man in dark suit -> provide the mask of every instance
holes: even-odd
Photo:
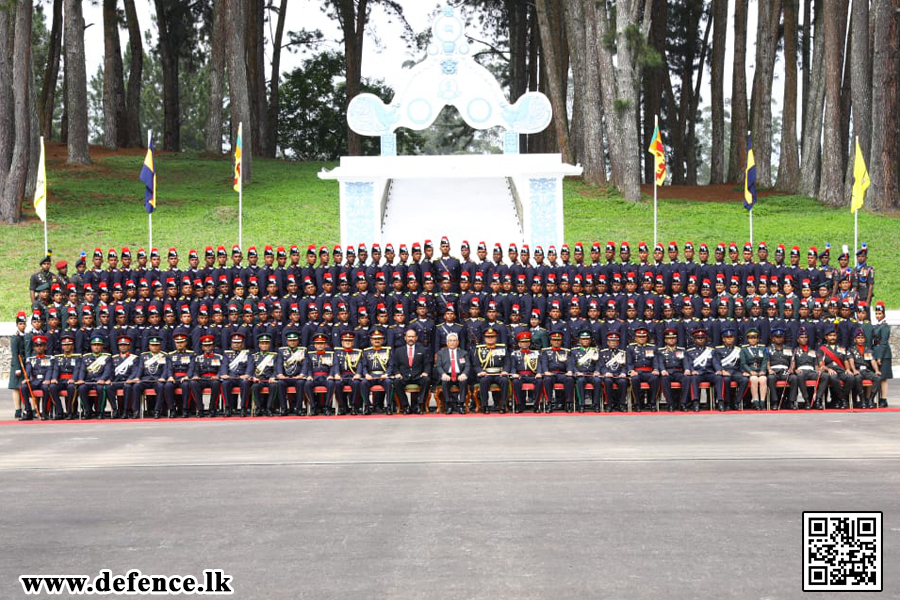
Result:
[[[466,353],[459,348],[459,335],[455,333],[449,333],[446,338],[447,346],[438,352],[436,362],[437,375],[440,378],[447,414],[452,414],[455,409],[460,414],[464,414],[464,406],[467,395],[466,393],[468,380],[469,363]],[[452,385],[457,385],[459,389],[457,401],[452,401],[451,389]]]
[[[416,342],[418,338],[415,329],[408,329],[404,336],[405,344],[393,350],[391,355],[392,369],[395,380],[395,388],[399,394],[403,413],[412,414],[423,411],[429,388],[429,382],[432,360],[431,352]],[[419,385],[419,390],[414,407],[408,404],[406,395],[403,390],[406,385]]]

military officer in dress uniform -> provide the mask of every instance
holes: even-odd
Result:
[[[170,373],[164,387],[166,409],[170,418],[176,417],[178,413],[178,408],[175,402],[175,390],[179,389],[182,394],[182,402],[185,414],[190,400],[190,383],[193,376],[195,353],[188,348],[189,336],[183,333],[177,333],[173,336],[175,350],[169,354],[169,361]],[[161,412],[163,408],[163,398],[158,396],[155,412]]]
[[[863,328],[859,327],[854,333],[853,344],[848,350],[849,356],[852,360],[854,372],[853,393],[856,400],[855,406],[861,408],[876,409],[875,398],[880,388],[881,378],[871,345],[867,342]],[[872,382],[868,397],[864,396],[863,380],[868,380]]]
[[[685,377],[685,372],[690,371],[690,363],[687,357],[685,348],[678,346],[678,330],[674,328],[666,328],[663,333],[664,345],[657,349],[657,369],[660,374],[660,382],[669,413],[675,410],[687,410],[687,397],[689,389],[689,378]],[[681,388],[677,398],[672,386],[672,382],[677,382]],[[695,409],[699,411],[699,406]]]
[[[45,353],[48,340],[45,334],[36,334],[31,339],[33,354],[25,360],[25,368],[24,379],[20,387],[21,397],[27,399],[27,402],[23,402],[25,411],[23,420],[32,420],[34,416],[32,406],[38,399],[28,392],[41,392],[44,404],[43,410],[40,416],[44,419],[48,418],[49,414],[48,404],[51,398],[50,383],[54,368],[54,359]]]
[[[568,364],[569,350],[563,347],[564,331],[551,331],[550,336],[550,347],[541,350],[541,370],[543,377],[544,394],[547,401],[547,410],[551,413],[554,409],[554,384],[559,383],[564,385],[564,395],[563,406],[567,412],[573,412],[570,405],[574,390],[574,382],[572,378],[572,373],[568,371]]]
[[[656,411],[655,401],[658,391],[658,380],[659,372],[656,367],[656,348],[648,342],[648,328],[642,325],[634,330],[635,342],[629,345],[626,353],[627,369],[631,384],[632,396],[634,403],[634,409],[639,412],[643,410]],[[642,390],[640,385],[645,382],[650,386],[647,390]]]
[[[82,355],[81,368],[75,381],[82,404],[83,418],[92,419],[94,412],[90,394],[93,390],[96,394],[98,413],[98,417],[102,419],[104,415],[100,408],[100,404],[106,381],[111,375],[112,371],[110,357],[108,353],[103,352],[105,341],[102,335],[93,335],[89,340],[90,353]]]
[[[220,378],[226,374],[227,366],[223,355],[215,352],[215,340],[213,335],[202,336],[200,341],[203,352],[193,356],[190,383],[190,390],[196,403],[196,416],[201,418],[204,414],[204,410],[202,394],[204,390],[209,390],[211,399],[210,405],[214,406],[220,392]],[[188,413],[190,398],[188,394],[184,394],[182,404],[182,417],[187,417]]]
[[[309,378],[304,386],[311,416],[315,416],[323,412],[327,415],[332,415],[331,401],[334,387],[333,379],[328,378],[334,363],[334,352],[327,347],[328,336],[323,333],[318,333],[313,338],[313,351],[307,354],[308,365],[306,373]],[[325,406],[317,406],[314,391],[315,387],[326,387]]]
[[[366,408],[361,401],[359,390],[361,378],[357,373],[359,362],[362,356],[362,350],[354,348],[355,335],[349,331],[341,335],[341,348],[334,351],[334,362],[330,375],[334,382],[334,392],[338,402],[339,412],[347,413],[348,404],[345,398],[343,388],[348,385],[351,389],[350,394],[349,411],[353,416],[362,412],[366,415]]]
[[[68,330],[61,335],[60,342],[62,353],[54,357],[54,370],[50,382],[50,393],[56,409],[56,419],[65,418],[69,420],[77,416],[77,406],[74,379],[80,369],[81,355],[74,352],[75,340],[75,333]],[[66,391],[66,405],[64,408],[61,398],[61,391]]]
[[[112,374],[107,384],[107,397],[110,402],[113,418],[130,418],[134,416],[131,410],[134,387],[138,380],[136,374],[140,356],[130,353],[132,341],[128,335],[119,335],[117,342],[119,352],[111,357],[112,367]],[[117,404],[118,390],[122,390],[122,402]]]
[[[275,376],[276,368],[277,353],[271,350],[272,336],[267,333],[259,333],[256,340],[258,351],[252,354],[248,361],[246,374],[250,377],[251,385],[251,394],[255,399],[258,415],[275,415],[274,402],[278,396]],[[286,404],[281,404],[279,414],[285,417],[288,413]],[[263,388],[267,388],[267,395],[263,398]]]
[[[506,346],[498,344],[498,332],[491,327],[485,330],[483,335],[484,343],[476,345],[471,349],[471,362],[476,373],[482,410],[485,414],[491,412],[488,402],[491,385],[498,385],[500,389],[499,394],[499,402],[494,408],[503,414],[506,409],[508,391],[509,387],[508,358]]]
[[[718,373],[721,369],[719,362],[718,355],[713,347],[707,345],[708,337],[707,331],[701,327],[692,331],[693,346],[686,351],[686,357],[688,364],[688,369],[685,373],[690,381],[692,411],[699,411],[700,383],[708,383],[712,388],[718,410],[724,411],[724,400],[721,394],[722,385],[721,377]]]
[[[768,356],[766,346],[760,344],[760,332],[755,328],[751,328],[746,333],[747,344],[741,348],[739,362],[742,376],[747,377],[751,393],[751,405],[754,410],[763,410],[768,388],[767,382]]]
[[[305,383],[307,379],[306,372],[306,358],[308,349],[300,344],[300,334],[296,331],[288,331],[284,336],[286,345],[279,348],[276,363],[276,376],[279,402],[281,407],[286,407],[290,405],[288,397],[288,388],[293,387],[295,391],[295,398],[293,406],[296,415],[307,414],[302,410],[304,399]],[[354,335],[352,331],[348,331],[344,334]],[[242,410],[242,417],[247,408],[245,406]]]
[[[146,390],[153,389],[156,395],[156,405],[163,396],[165,381],[169,378],[168,358],[166,354],[161,351],[162,339],[156,335],[148,340],[150,351],[142,353],[138,359],[135,376],[138,381],[134,384],[132,414],[137,416],[140,412],[140,402]],[[159,419],[160,413],[154,410],[153,417]]]
[[[736,382],[738,386],[735,392],[732,409],[737,411],[743,407],[743,397],[748,384],[748,378],[743,375],[740,368],[740,358],[741,348],[735,345],[736,330],[732,328],[722,329],[722,345],[716,348],[719,365],[718,374],[721,380],[716,384],[720,389],[721,398],[724,403],[728,395],[731,382]]]
[[[244,347],[244,334],[240,332],[233,332],[231,336],[231,347],[223,352],[224,359],[227,365],[225,374],[222,378],[222,395],[224,399],[224,415],[229,418],[235,410],[239,410],[240,416],[246,416],[250,406],[250,376],[247,372],[247,368],[250,357],[250,351]],[[240,409],[236,408],[234,397],[235,388],[239,391],[240,401]]]
[[[770,339],[771,343],[767,349],[768,356],[767,375],[767,382],[769,393],[769,407],[773,410],[780,410],[785,394],[794,384],[795,378],[793,360],[794,352],[792,348],[786,347],[784,343],[785,331],[780,328],[770,330]],[[777,385],[779,381],[787,383],[779,392]],[[789,398],[788,406],[791,410],[796,409],[796,405],[792,405]]]
[[[591,331],[583,328],[578,334],[578,345],[569,352],[567,371],[574,376],[576,408],[577,412],[583,413],[585,409],[586,389],[587,384],[591,384],[593,388],[592,393],[592,406],[595,412],[599,412],[602,405],[602,379],[597,373],[600,357],[598,348],[594,346]]]
[[[523,388],[524,383],[534,385],[534,412],[538,412],[540,405],[539,399],[541,394],[542,387],[540,367],[540,350],[531,350],[532,334],[528,331],[521,331],[516,336],[518,348],[511,353],[510,358],[509,375],[513,390],[513,413],[521,413],[525,407],[525,398]]]
[[[382,329],[374,329],[370,335],[371,348],[364,349],[357,367],[357,373],[361,378],[359,390],[366,412],[384,413],[389,415],[393,410],[391,354],[391,349],[384,346],[385,334]],[[384,389],[384,405],[374,404],[374,400],[370,399],[370,390],[373,385],[381,385]]]
[[[598,375],[602,377],[604,395],[608,403],[608,408],[610,412],[616,411],[627,412],[627,396],[628,385],[626,355],[626,350],[620,347],[621,335],[619,331],[609,331],[606,335],[606,345],[599,353],[597,368]],[[599,412],[599,406],[594,410]]]
[[[794,374],[791,384],[789,395],[789,402],[792,409],[797,409],[797,401],[798,387],[807,409],[812,409],[814,406],[810,399],[808,387],[810,381],[818,388],[814,390],[816,394],[815,400],[821,407],[821,398],[827,386],[821,386],[821,391],[819,387],[820,379],[819,375],[817,353],[815,348],[809,345],[809,335],[806,327],[802,326],[798,329],[797,338],[797,344],[793,351],[792,361]]]
[[[831,408],[847,408],[847,398],[852,387],[854,378],[848,370],[848,360],[850,360],[845,348],[837,345],[837,332],[834,326],[830,324],[824,329],[824,342],[817,351],[817,357],[821,374],[820,386],[827,387],[830,391]]]

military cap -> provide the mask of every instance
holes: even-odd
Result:
[[[559,339],[563,338],[563,333],[559,331],[554,331],[550,333],[549,337],[552,339]]]
[[[327,342],[328,338],[326,334],[322,333],[316,333],[313,337],[313,341],[314,343],[319,342]]]
[[[213,335],[205,335],[200,337],[200,341],[201,345],[214,344],[215,339]]]
[[[645,335],[649,333],[649,331],[647,327],[642,325],[635,329],[635,335],[640,335],[644,334]]]
[[[485,336],[483,337],[497,337],[498,333],[495,329],[491,327],[486,330],[485,331],[483,335]]]
[[[264,333],[261,333],[257,334],[256,339],[257,343],[266,342],[271,342],[272,338],[271,334],[263,332]]]
[[[369,337],[371,338],[369,339],[382,339],[385,337],[385,333],[380,329],[374,329],[371,333]]]
[[[75,339],[75,335],[71,332],[63,332],[60,337],[60,342],[64,344],[67,343],[73,343]]]
[[[773,337],[782,337],[786,334],[784,328],[778,327],[771,329],[770,335]]]
[[[614,331],[609,331],[606,336],[608,340],[618,340],[620,339],[620,335],[618,332]]]
[[[701,337],[707,337],[707,330],[703,328],[699,328],[695,330],[694,330],[692,334],[694,338]]]
[[[148,338],[148,345],[161,345],[162,341],[162,338],[158,336],[152,336]],[[121,343],[121,338],[120,341]]]
[[[35,345],[46,345],[47,343],[47,336],[39,334],[38,335],[34,335],[32,339],[32,343]]]
[[[231,334],[231,341],[243,341],[245,337],[244,333],[242,332],[236,331]]]
[[[346,331],[340,336],[342,341],[346,341],[349,340],[351,341],[355,339],[355,336],[353,332],[349,331]]]
[[[757,327],[752,327],[746,331],[746,336],[749,337],[753,336],[758,337],[760,333]],[[725,329],[722,333],[723,336],[726,335],[725,331],[731,331],[730,335],[735,335],[734,331],[730,329]],[[775,335],[773,331],[772,335]]]
[[[723,337],[733,337],[736,335],[736,331],[734,328],[728,327],[729,328],[724,328],[721,333],[722,338]]]
[[[856,251],[856,256],[859,256],[863,254],[867,254],[867,243],[863,243],[860,248]]]
[[[522,331],[516,335],[516,340],[519,341],[530,341],[532,337],[531,333],[528,331]]]
[[[585,339],[586,338],[590,339],[592,336],[591,332],[588,330],[584,329],[579,332],[579,336],[577,336],[581,339]]]

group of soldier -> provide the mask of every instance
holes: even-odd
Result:
[[[466,241],[455,258],[446,237],[436,247],[430,242],[399,247],[399,261],[392,245],[352,248],[307,247],[305,265],[298,246],[248,248],[246,260],[241,249],[209,248],[203,256],[191,249],[184,269],[177,249],[169,248],[165,270],[158,250],[119,251],[95,249],[90,269],[83,255],[70,278],[63,260],[52,275],[48,256],[31,280],[32,310],[30,327],[23,311],[17,318],[20,334],[22,417],[82,418],[103,417],[108,403],[111,417],[173,416],[427,412],[433,392],[444,412],[495,411],[654,411],[661,399],[668,410],[699,410],[703,388],[718,410],[821,408],[847,408],[886,405],[883,382],[891,377],[889,335],[882,303],[873,304],[874,274],[864,245],[851,268],[846,247],[832,268],[829,249],[808,248],[806,266],[800,266],[800,249],[778,246],[770,263],[767,244],[744,245],[742,261],[736,244],[696,247],[692,244],[640,245],[635,263],[628,243],[569,247],[541,249],[510,245],[504,262],[503,247],[478,243],[474,257]]]

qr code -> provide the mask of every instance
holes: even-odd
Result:
[[[803,591],[882,591],[882,512],[803,512],[803,519]]]

